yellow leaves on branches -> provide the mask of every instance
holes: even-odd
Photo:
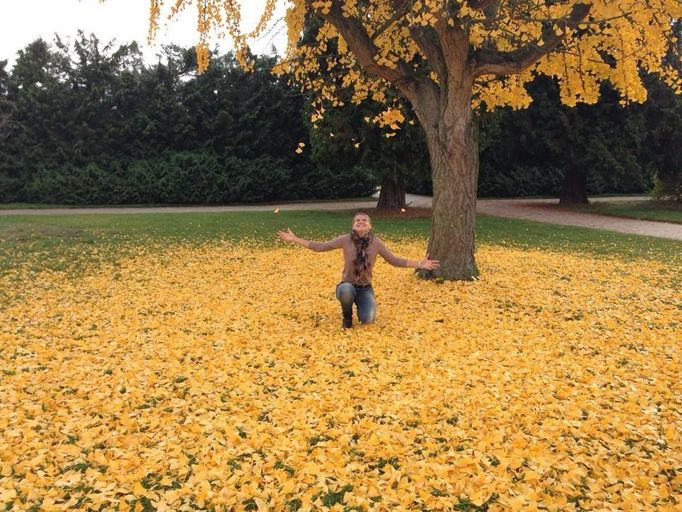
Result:
[[[491,503],[489,510],[569,510],[577,503],[589,510],[678,510],[682,499],[682,357],[679,333],[680,295],[674,268],[654,263],[488,247],[479,249],[480,282],[419,282],[411,273],[379,263],[374,275],[379,310],[376,323],[341,332],[339,307],[333,295],[341,263],[339,254],[221,243],[143,251],[137,256],[85,269],[80,277],[46,271],[16,282],[17,275],[2,278],[11,294],[3,304],[0,343],[0,506],[17,510],[132,509],[182,510],[215,508],[219,510],[321,510],[349,508],[368,510],[453,510],[459,502]],[[423,243],[392,241],[391,246],[400,254],[420,254]]]
[[[289,37],[287,54],[277,69],[290,74],[303,89],[317,92],[339,105],[349,98],[356,102],[395,87],[401,81],[428,78],[438,86],[447,75],[448,85],[467,83],[471,75],[475,79],[473,105],[491,109],[498,106],[524,107],[530,102],[523,86],[539,73],[560,78],[562,100],[569,105],[597,102],[600,83],[609,79],[625,101],[644,101],[647,93],[641,82],[641,70],[661,75],[678,92],[682,91],[682,80],[664,58],[675,40],[671,22],[682,17],[682,4],[677,0],[654,0],[643,2],[628,0],[593,0],[589,2],[484,2],[429,0],[409,2],[338,0],[290,0],[285,17]],[[244,32],[241,28],[241,4],[234,0],[176,0],[170,4],[169,18],[189,5],[196,5],[198,16],[197,30],[201,38],[198,47],[200,70],[207,65],[205,49],[209,33],[229,37],[234,41],[240,61],[247,67],[247,42],[263,33],[273,17],[276,0],[269,0],[254,31]],[[477,59],[485,59],[481,51],[496,55],[492,63],[522,62],[524,58],[539,49],[544,50],[519,68],[474,73]],[[154,32],[169,2],[150,0],[150,35]],[[352,32],[363,42],[358,56],[358,42],[352,50],[338,29],[343,24],[354,25]],[[460,44],[465,44],[469,69],[455,58]],[[587,15],[573,21],[574,8],[589,5]],[[305,27],[306,21],[316,16],[324,20],[318,28]],[[300,38],[307,29],[316,31],[316,37],[303,43]],[[386,70],[401,69],[399,75],[377,72],[377,66]],[[335,86],[338,81],[344,82],[341,90]],[[337,8],[338,12],[332,21],[332,11]],[[401,76],[394,80],[386,76]],[[515,74],[514,79],[503,78]]]
[[[385,133],[385,136],[390,138],[396,135],[396,131],[400,129],[402,124],[405,120],[405,119],[401,111],[397,108],[389,108],[373,118],[369,117],[365,118],[367,122],[371,121],[381,127],[387,127],[394,131]]]

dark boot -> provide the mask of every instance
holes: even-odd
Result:
[[[343,315],[342,327],[343,329],[347,329],[352,327],[352,322],[353,320],[352,313],[349,315]]]

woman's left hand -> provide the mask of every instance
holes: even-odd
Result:
[[[440,261],[438,260],[430,259],[428,254],[427,256],[424,260],[419,260],[419,264],[418,268],[420,269],[427,270],[434,270],[439,268],[440,266]]]

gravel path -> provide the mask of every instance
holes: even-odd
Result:
[[[487,215],[535,221],[553,224],[567,225],[614,231],[622,233],[659,237],[677,240],[682,240],[682,225],[672,223],[627,219],[595,214],[575,212],[558,208],[558,199],[501,199],[487,200],[483,199],[477,202],[477,212]],[[264,205],[230,206],[147,207],[25,209],[0,210],[0,216],[19,215],[111,214],[172,213],[202,212],[261,211],[271,211],[277,208],[284,210],[323,210],[332,211],[376,207],[376,201],[362,201],[317,202]],[[431,197],[408,194],[406,198],[408,205],[412,207],[429,208],[432,201]],[[646,197],[630,197],[599,198],[599,201],[615,201],[646,200]]]
[[[622,218],[596,214],[576,212],[558,208],[558,199],[546,200],[513,200],[488,200],[478,201],[477,212],[487,215],[520,219],[556,224],[585,227],[595,229],[614,231],[627,234],[643,235],[678,240],[682,240],[682,225],[673,223]],[[600,198],[599,201],[612,200],[636,200],[640,198]]]

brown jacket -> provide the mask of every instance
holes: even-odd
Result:
[[[369,262],[369,271],[365,280],[357,280],[354,275],[354,270],[353,263],[356,257],[356,248],[351,238],[351,234],[345,234],[333,240],[322,242],[309,241],[309,249],[318,252],[322,252],[337,249],[343,249],[344,266],[342,274],[342,281],[361,286],[371,284],[372,273],[373,267],[378,255],[381,255],[385,261],[394,266],[399,267],[407,267],[408,259],[396,257],[384,244],[378,237],[374,236],[372,241],[369,245],[366,250]]]

